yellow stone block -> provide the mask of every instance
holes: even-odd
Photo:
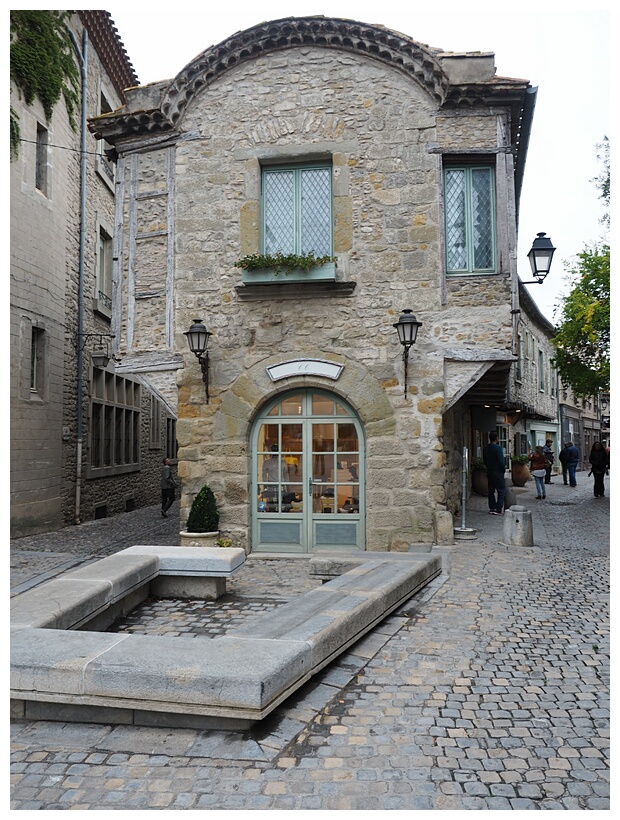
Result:
[[[418,402],[418,412],[426,414],[433,414],[441,412],[444,402],[443,397],[438,397],[434,399],[420,399]]]

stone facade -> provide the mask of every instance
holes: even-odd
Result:
[[[510,446],[509,455],[518,454],[523,451],[523,441],[517,442],[516,437],[525,436],[530,449],[543,444],[550,438],[555,456],[554,472],[558,469],[558,455],[562,446],[558,410],[558,376],[553,364],[554,348],[550,340],[554,334],[554,326],[540,313],[525,287],[521,285],[520,301],[521,307],[518,330],[518,360],[512,368],[508,400],[510,410],[505,420],[510,423]]]
[[[289,389],[325,389],[350,403],[363,427],[366,447],[366,539],[360,547],[375,550],[402,549],[402,544],[446,540],[446,517],[458,508],[460,492],[459,453],[471,434],[468,389],[495,363],[515,360],[517,340],[514,316],[518,301],[515,259],[517,180],[514,158],[519,160],[518,129],[528,82],[494,78],[491,55],[449,55],[376,27],[318,17],[260,25],[202,53],[172,81],[129,91],[125,108],[91,121],[90,128],[114,144],[119,155],[117,223],[122,223],[114,291],[115,348],[127,367],[141,370],[161,391],[175,372],[178,391],[179,472],[183,480],[182,526],[194,495],[207,480],[219,501],[222,528],[248,550],[252,549],[250,432],[265,403]],[[242,256],[261,252],[261,167],[326,160],[332,168],[334,282],[288,283],[284,274],[269,284],[253,285],[235,264]],[[445,275],[443,161],[452,155],[483,158],[495,167],[496,272],[484,275]],[[210,403],[194,357],[188,351],[182,334],[196,316],[210,329]],[[296,375],[273,383],[266,367],[299,359],[329,361],[343,366],[339,379]],[[409,356],[405,399],[402,349],[393,326],[404,307],[413,309],[422,326]]]
[[[102,237],[108,237],[111,258],[115,219],[114,169],[101,152],[101,144],[86,133],[86,184],[84,224],[83,296],[80,300],[80,203],[81,155],[80,112],[75,116],[79,128],[72,130],[62,98],[48,123],[38,100],[27,106],[15,88],[10,103],[19,116],[22,141],[17,159],[11,162],[11,529],[14,536],[57,529],[65,523],[91,519],[97,514],[120,512],[130,507],[156,503],[159,497],[159,473],[165,449],[166,418],[174,418],[176,401],[167,402],[165,390],[160,397],[160,442],[151,448],[149,381],[141,379],[141,427],[138,469],[95,478],[88,475],[92,455],[91,414],[93,363],[90,356],[98,346],[111,350],[111,310],[98,280]],[[124,102],[123,89],[138,82],[107,12],[74,12],[68,24],[81,52],[85,27],[88,34],[86,69],[87,115],[117,108]],[[81,459],[78,455],[78,357],[81,350],[83,367]],[[77,336],[81,300],[83,320],[81,342]],[[111,375],[117,371],[114,359],[105,368]],[[30,384],[36,372],[36,384]]]

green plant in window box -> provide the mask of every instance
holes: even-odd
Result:
[[[313,251],[303,255],[291,254],[286,255],[279,252],[273,255],[256,254],[244,256],[233,265],[248,271],[270,269],[276,275],[286,274],[297,269],[307,272],[316,267],[329,263],[336,263],[336,258],[331,256],[316,257]]]

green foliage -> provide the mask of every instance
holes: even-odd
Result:
[[[561,299],[561,322],[552,341],[556,349],[554,362],[563,383],[570,386],[577,397],[596,395],[599,390],[610,391],[610,249],[608,244],[586,247],[584,251],[577,255],[578,260],[570,271],[576,281],[569,295]]]
[[[600,221],[609,229],[610,223],[609,207],[610,205],[610,149],[609,138],[605,136],[602,142],[597,145],[597,159],[602,163],[603,167],[602,171],[591,181],[594,182],[599,191],[599,197],[602,201],[607,209]]]
[[[528,464],[529,460],[528,455],[515,455],[510,457],[513,464],[524,465]]]
[[[473,470],[481,470],[486,472],[486,466],[483,459],[479,457],[473,457],[471,461],[471,465]]]
[[[74,115],[79,106],[80,73],[76,65],[73,49],[66,22],[72,12],[45,10],[10,10],[11,41],[10,46],[10,77],[27,104],[31,104],[36,97],[40,100],[48,123],[59,98],[64,96],[71,128],[76,128]],[[12,158],[18,155],[20,135],[17,113],[11,107],[10,143]]]
[[[328,256],[316,257],[312,251],[305,255],[297,255],[293,254],[285,255],[279,252],[274,255],[265,255],[261,254],[247,255],[233,264],[236,267],[251,271],[252,270],[273,269],[276,275],[289,272],[297,268],[301,269],[307,272],[314,267],[336,261],[335,257]]]
[[[205,484],[193,501],[187,523],[187,531],[196,533],[217,532],[219,525],[219,514],[214,494],[209,486]]]

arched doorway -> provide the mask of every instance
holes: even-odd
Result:
[[[252,550],[258,552],[314,552],[322,550],[365,550],[364,479],[364,452],[363,431],[360,421],[350,406],[338,396],[323,390],[303,389],[282,394],[265,406],[253,426],[251,436],[252,471]]]

